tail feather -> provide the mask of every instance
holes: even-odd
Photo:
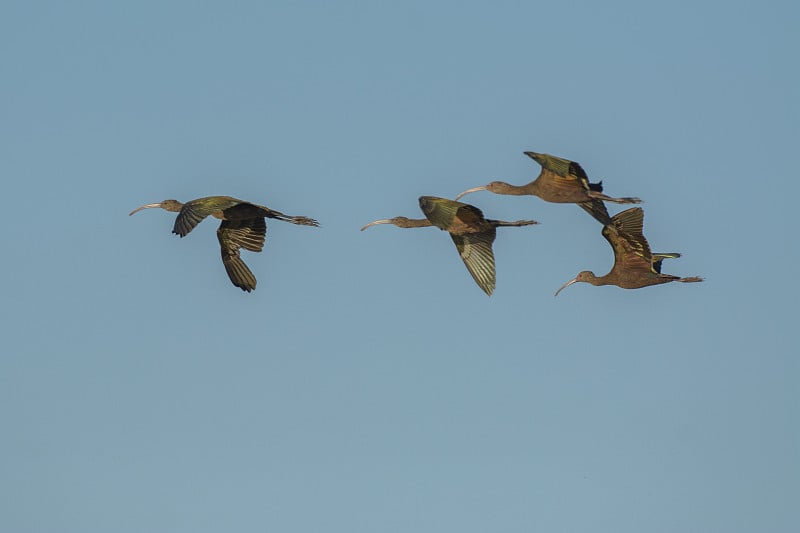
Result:
[[[511,226],[515,227],[518,226],[522,226],[535,225],[540,223],[534,220],[520,220],[511,222],[489,219],[486,220],[493,225],[498,227],[503,226],[507,227]]]

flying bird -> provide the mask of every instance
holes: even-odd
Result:
[[[492,246],[496,236],[496,228],[500,226],[525,226],[539,223],[532,220],[521,220],[513,222],[486,219],[480,209],[471,205],[447,199],[430,196],[421,196],[418,201],[426,219],[412,219],[405,217],[398,217],[376,220],[362,227],[362,231],[376,224],[392,224],[402,228],[413,228],[434,226],[449,233],[463,261],[474,280],[487,295],[491,295],[496,285],[495,263]]]
[[[128,214],[132,215],[147,208],[160,208],[167,211],[179,213],[174,223],[173,232],[181,237],[185,236],[206,217],[210,215],[222,221],[217,231],[217,235],[221,249],[222,262],[232,283],[246,292],[254,290],[257,282],[255,277],[240,256],[240,248],[259,253],[263,248],[266,232],[266,217],[300,225],[319,226],[316,220],[302,216],[289,216],[275,210],[227,196],[211,196],[190,201],[184,204],[176,200],[170,199],[162,202],[142,205]]]
[[[547,154],[528,151],[524,153],[541,165],[542,169],[538,177],[533,181],[524,185],[514,185],[501,181],[494,181],[486,185],[468,189],[456,196],[456,200],[467,194],[483,190],[502,195],[535,195],[548,202],[559,203],[576,203],[603,225],[610,223],[610,217],[603,201],[626,204],[642,202],[637,197],[614,198],[603,194],[602,182],[590,183],[586,173],[579,163]]]
[[[704,279],[700,277],[682,277],[660,273],[662,262],[665,258],[680,258],[680,253],[651,253],[649,245],[643,234],[643,210],[635,206],[612,217],[610,224],[604,226],[602,233],[613,249],[615,260],[613,267],[609,273],[598,278],[592,271],[582,271],[576,277],[562,285],[555,293],[555,297],[565,288],[577,282],[585,282],[596,286],[605,285],[614,285],[627,289],[634,289],[671,282],[700,282]]]

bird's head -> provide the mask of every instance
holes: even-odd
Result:
[[[406,217],[400,216],[388,219],[384,219],[376,220],[365,225],[361,228],[361,232],[368,228],[375,225],[384,224],[392,224],[399,227],[404,228],[414,227],[413,226],[414,221]]]
[[[139,207],[129,213],[129,216],[134,214],[144,209],[153,208],[161,208],[167,211],[174,212],[179,212],[184,204],[176,200],[172,199],[168,199],[161,202],[157,203],[146,204]]]
[[[453,199],[457,201],[464,196],[471,193],[486,190],[491,190],[490,188],[493,184],[499,182],[493,182],[487,185],[475,187],[468,189],[458,194],[458,195]]]
[[[582,282],[593,283],[591,282],[597,278],[594,273],[590,271],[582,271],[574,278],[570,280],[563,285],[555,292],[554,297],[558,295],[562,290],[575,283]]]
[[[377,220],[366,225],[361,228],[362,231],[374,225],[383,224],[391,224],[401,228],[414,228],[429,227],[433,225],[427,218],[417,219],[413,219],[403,216],[399,216],[388,219]]]
[[[485,185],[468,189],[462,192],[455,197],[455,200],[458,200],[462,197],[473,192],[486,191],[498,194],[508,194],[509,190],[513,190],[514,187],[503,181],[493,181]]]

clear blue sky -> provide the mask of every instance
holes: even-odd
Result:
[[[797,222],[800,70],[797,2],[36,2],[10,1],[0,6],[0,172],[4,183],[0,382],[0,530],[11,532],[530,532],[799,532],[800,446]],[[706,276],[705,284],[673,284],[633,291],[577,284],[554,299],[552,292],[582,269],[607,273],[614,257],[596,222],[575,206],[480,193],[465,198],[494,219],[537,218],[541,226],[500,229],[496,243],[498,290],[488,299],[469,277],[447,235],[435,229],[358,228],[371,220],[399,215],[419,217],[418,195],[448,196],[495,179],[525,184],[540,171],[525,149],[576,159],[612,195],[644,198],[646,234],[654,250],[685,254],[664,264],[666,273]],[[127,217],[138,204],[227,194],[321,221],[320,229],[270,222],[264,253],[244,255],[260,284],[250,295],[230,285],[220,261],[214,221],[205,221],[184,240],[170,234],[175,215],[155,209]]]

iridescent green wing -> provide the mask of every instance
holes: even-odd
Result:
[[[420,208],[431,223],[443,230],[458,234],[485,230],[486,221],[481,210],[474,206],[453,200],[428,196],[424,196],[419,199]]]
[[[447,199],[429,196],[423,196],[419,198],[419,204],[420,208],[430,222],[437,227],[445,231],[449,231],[460,207],[467,205],[460,202]]]
[[[451,234],[453,240],[465,265],[478,286],[488,295],[492,294],[496,284],[495,262],[492,247],[497,232],[493,227],[486,231],[477,233]]]
[[[256,278],[241,259],[240,254],[240,247],[251,251],[258,252],[262,250],[265,238],[266,225],[263,218],[256,218],[248,221],[233,221],[223,220],[217,231],[218,238],[220,245],[223,264],[232,283],[243,290],[249,292],[256,288]]]
[[[594,183],[590,183],[588,175],[579,163],[547,154],[543,154],[534,152],[524,152],[530,157],[537,161],[544,169],[562,178],[573,180],[585,190],[590,191],[603,192],[602,182]]]
[[[544,169],[563,177],[567,177],[570,173],[570,168],[572,164],[577,165],[578,169],[582,172],[583,169],[578,165],[569,160],[547,154],[532,152],[526,152],[527,155],[537,161]]]
[[[222,211],[242,202],[234,198],[226,196],[214,196],[193,200],[184,204],[174,224],[173,233],[177,234],[183,237],[205,218],[210,215],[217,212]]]

